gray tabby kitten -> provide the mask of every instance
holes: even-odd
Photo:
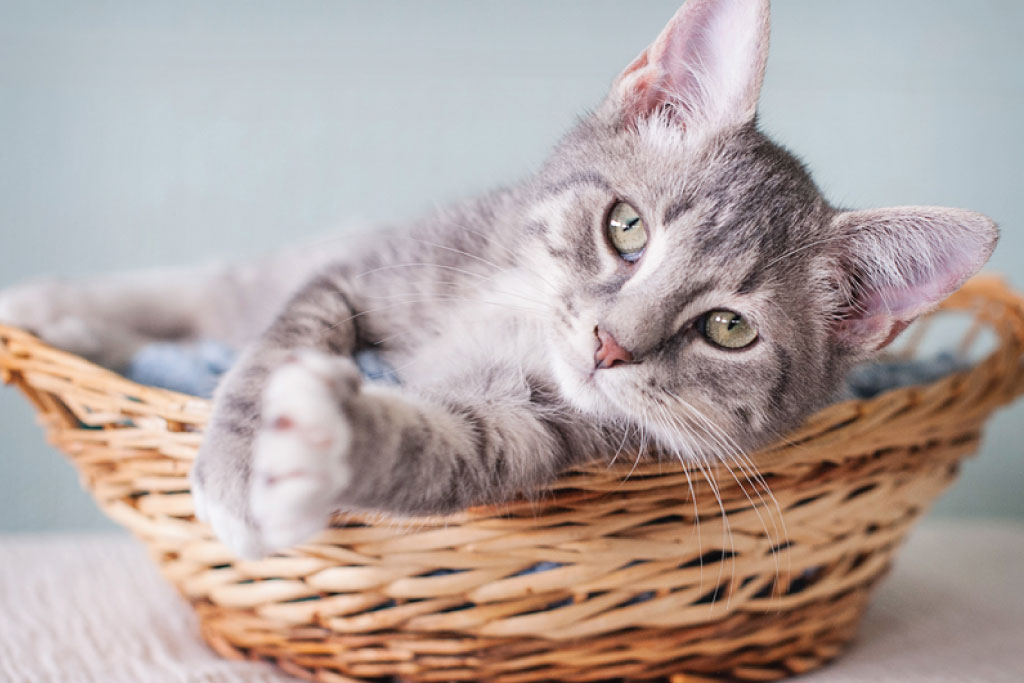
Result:
[[[303,541],[326,525],[333,510],[370,510],[402,515],[443,514],[541,489],[569,465],[653,444],[683,459],[726,457],[762,445],[835,397],[849,368],[890,342],[907,324],[959,287],[986,262],[998,237],[992,220],[970,211],[919,207],[847,212],[828,205],[799,161],[756,129],[755,113],[768,50],[769,0],[689,0],[650,46],[616,79],[607,98],[559,143],[537,174],[514,186],[438,213],[344,253],[297,251],[256,264],[24,288],[0,295],[0,316],[35,330],[52,342],[117,367],[141,344],[157,338],[216,338],[247,348],[218,389],[212,421],[191,477],[198,513],[239,555],[256,556]],[[363,381],[351,355],[374,348],[402,375],[399,387]]]

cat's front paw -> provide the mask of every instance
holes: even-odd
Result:
[[[306,540],[326,526],[339,498],[351,479],[349,453],[352,437],[350,424],[343,411],[344,402],[358,389],[358,372],[351,360],[309,351],[297,353],[293,360],[272,371],[263,394],[262,424],[255,441],[249,508],[262,546],[270,550],[285,548]]]
[[[351,477],[349,455],[352,433],[344,407],[359,394],[360,376],[354,361],[313,351],[255,350],[250,350],[225,377],[215,399],[214,410],[197,459],[190,474],[196,517],[209,523],[215,535],[240,557],[256,558],[303,541],[327,526],[328,520]]]

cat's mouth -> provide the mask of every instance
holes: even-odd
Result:
[[[611,402],[618,402],[627,394],[632,394],[636,389],[636,375],[628,370],[640,362],[631,362],[627,364],[617,365],[613,368],[605,367],[588,367],[584,373],[585,378],[584,383],[591,389],[602,395]]]

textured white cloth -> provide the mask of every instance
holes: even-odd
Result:
[[[141,544],[126,534],[85,535],[0,535],[0,682],[9,683],[274,683],[298,680],[282,674],[269,665],[221,660],[200,640],[193,612],[156,570]]]
[[[43,683],[273,683],[296,680],[262,664],[222,661],[199,641],[192,612],[155,570],[139,543],[122,535],[0,535],[0,681]],[[857,644],[836,664],[801,679],[804,683],[935,683],[954,682],[1019,683],[1024,677],[1024,524],[931,521],[918,529],[901,553],[898,565],[875,596]]]

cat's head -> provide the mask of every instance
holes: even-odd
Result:
[[[998,237],[994,223],[982,215],[962,210],[915,207],[846,212],[829,206],[800,162],[757,130],[755,116],[768,50],[769,13],[768,0],[688,0],[656,40],[616,79],[606,100],[562,141],[539,175],[528,221],[542,245],[536,266],[553,289],[552,363],[563,393],[582,410],[644,428],[667,445],[720,451],[756,446],[834,397],[849,367],[890,342],[911,321],[949,295],[986,262]]]

